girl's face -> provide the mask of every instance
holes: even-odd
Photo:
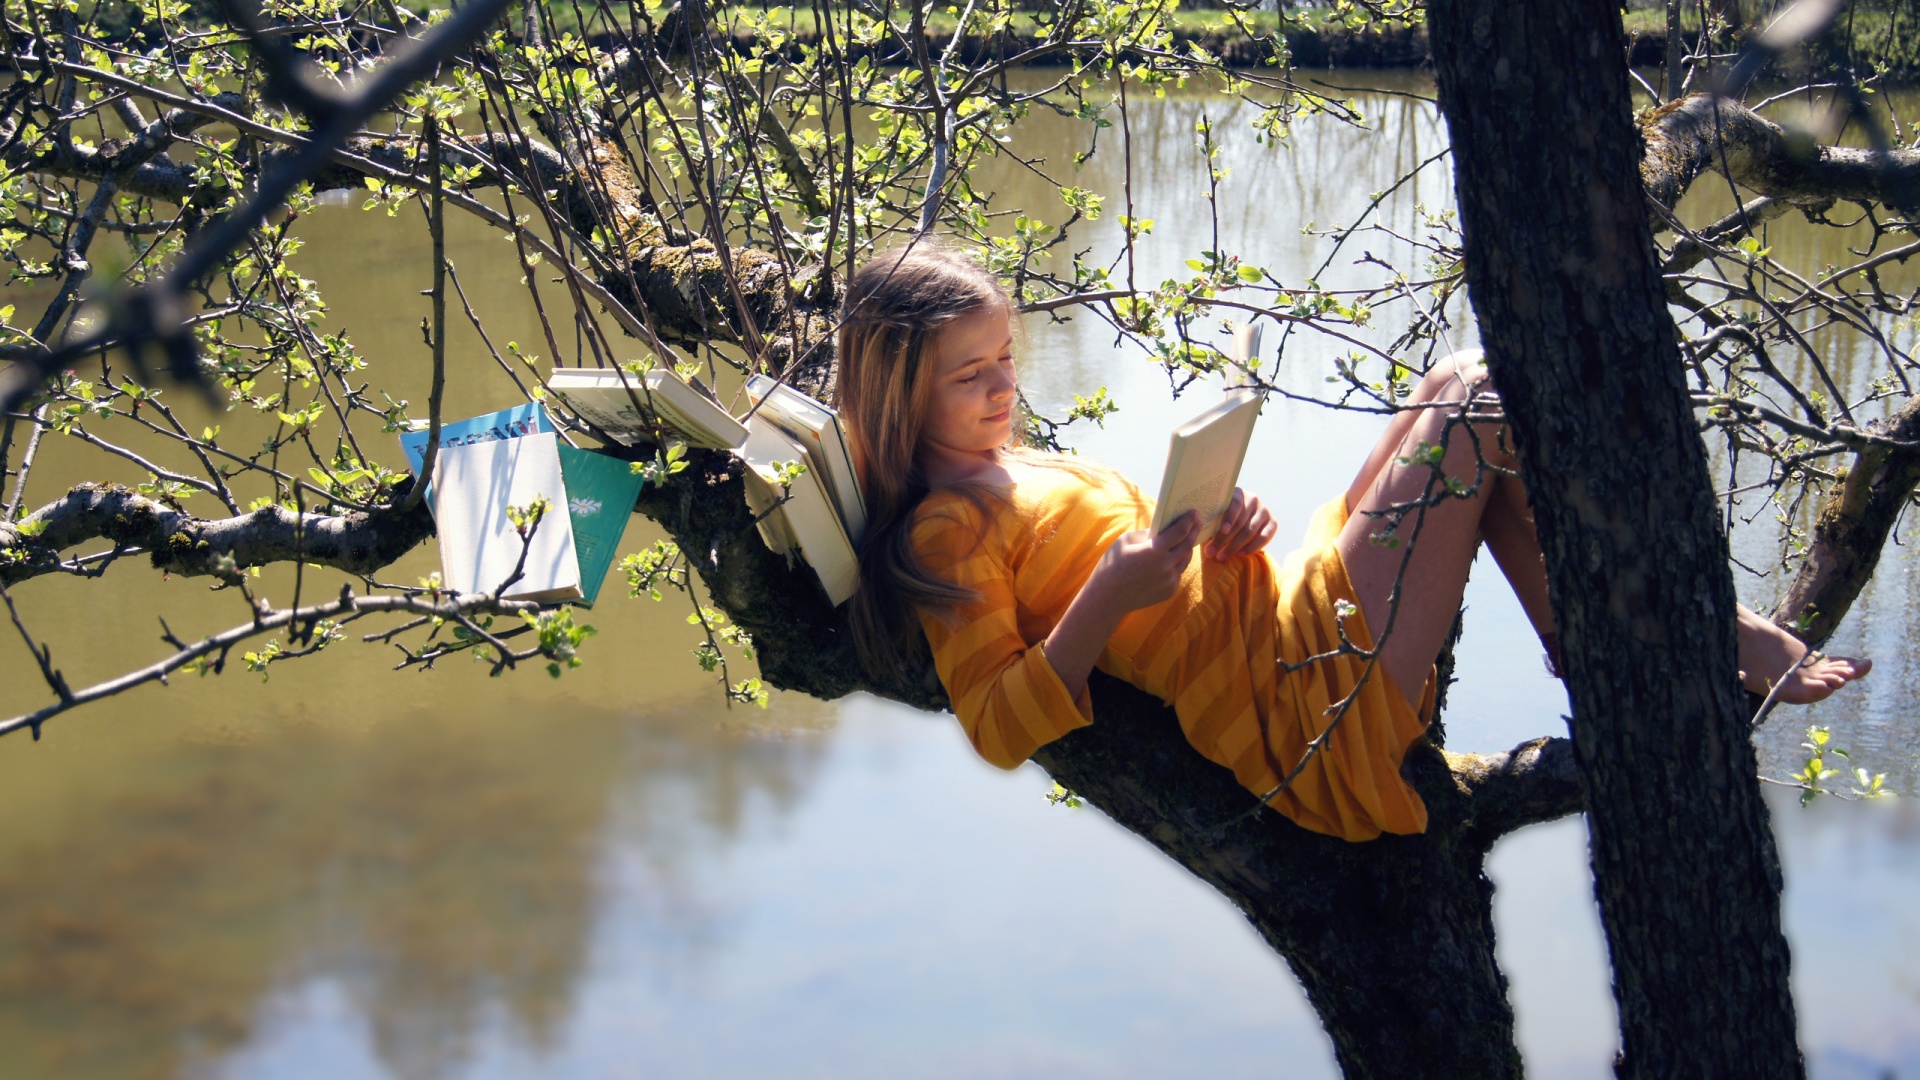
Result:
[[[952,321],[932,342],[934,387],[922,435],[920,453],[929,472],[965,474],[995,459],[996,453],[1011,438],[1016,387],[1009,314],[1004,304],[997,303]]]

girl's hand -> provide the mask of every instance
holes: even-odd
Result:
[[[1116,616],[1165,601],[1173,595],[1191,558],[1199,523],[1197,512],[1188,512],[1157,535],[1145,530],[1127,533],[1114,542],[1103,555],[1082,592],[1093,594],[1101,606]]]
[[[1198,514],[1189,511],[1157,536],[1146,530],[1124,534],[1109,547],[1082,588],[1042,645],[1045,656],[1069,694],[1077,698],[1085,689],[1089,675],[1120,622],[1129,612],[1167,600],[1174,594],[1191,559],[1199,524]]]
[[[1209,557],[1222,561],[1261,550],[1271,541],[1277,529],[1277,524],[1265,506],[1257,497],[1246,494],[1243,489],[1236,488],[1229,506],[1213,539],[1204,548]]]

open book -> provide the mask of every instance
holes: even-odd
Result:
[[[1189,510],[1199,512],[1202,523],[1195,543],[1204,543],[1217,533],[1223,516],[1229,505],[1263,399],[1258,392],[1248,389],[1231,390],[1222,401],[1174,431],[1151,530],[1157,534]]]
[[[839,606],[857,590],[859,573],[856,553],[821,472],[808,462],[808,449],[761,411],[749,420],[747,437],[737,452],[747,466],[745,478],[748,505],[758,518],[762,538],[775,553],[799,552],[814,570],[831,603]],[[794,462],[809,466],[788,485],[783,485],[781,466]]]
[[[757,408],[756,416],[765,417],[805,448],[808,467],[822,475],[850,540],[857,546],[864,536],[867,515],[845,435],[837,413],[818,401],[767,376],[756,374],[745,383],[748,396]]]
[[[442,422],[440,446],[446,447],[516,438],[529,434],[554,431],[542,405],[529,402],[518,406],[462,420]],[[398,438],[414,474],[418,476],[423,468],[426,451],[430,438],[430,421],[416,419]],[[425,496],[431,508],[435,498],[430,482]]]
[[[1156,534],[1190,510],[1200,511],[1202,525],[1195,543],[1204,543],[1218,532],[1221,519],[1228,508],[1263,399],[1255,390],[1230,388],[1222,402],[1174,431],[1151,530]],[[1256,322],[1237,325],[1229,355],[1241,364],[1255,359],[1259,350],[1264,325]]]
[[[705,393],[668,371],[656,368],[637,375],[614,368],[560,368],[554,369],[546,384],[574,411],[619,442],[629,446],[649,436],[654,421],[679,433],[690,446],[730,450],[741,445],[747,434],[743,426]]]
[[[504,512],[508,506],[525,507],[535,495],[544,495],[552,506],[539,527],[523,579],[512,587],[506,599],[571,600],[590,607],[604,582],[644,482],[623,460],[560,443],[540,405],[530,404],[442,425],[442,445],[427,496],[441,542],[443,583],[459,592],[491,592],[510,574],[521,544]],[[402,446],[416,471],[422,468],[429,431],[422,425],[401,435]],[[534,554],[564,532],[567,557],[538,562]],[[543,435],[540,445],[508,448],[505,444]],[[493,561],[503,550],[513,555],[502,567]],[[543,565],[551,569],[551,577],[542,581],[536,577]],[[441,499],[442,483],[457,484]]]
[[[444,586],[461,594],[485,594],[501,588],[519,566],[521,577],[502,592],[502,600],[562,601],[582,598],[583,594],[557,440],[550,431],[506,439],[442,447],[435,460],[436,526],[440,539]],[[529,540],[522,539],[508,515],[508,507],[526,508],[542,497],[549,505]]]

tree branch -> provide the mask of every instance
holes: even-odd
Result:
[[[388,565],[433,534],[432,518],[424,506],[408,510],[298,515],[276,504],[238,517],[205,520],[167,506],[123,486],[83,483],[16,523],[0,523],[0,584],[10,585],[62,569],[62,551],[98,537],[147,550],[156,569],[183,576],[212,576],[231,581],[244,568],[295,559],[364,575]]]
[[[261,609],[252,620],[188,645],[167,632],[164,638],[178,649],[175,653],[149,666],[81,690],[59,693],[59,700],[33,712],[0,721],[0,737],[25,728],[32,730],[37,740],[41,725],[48,719],[82,705],[130,690],[147,682],[164,681],[168,674],[217,653],[222,657],[238,643],[287,626],[297,634],[319,622],[381,612],[405,612],[460,621],[485,612],[535,612],[541,605],[528,601],[502,601],[492,595],[476,595],[438,601],[417,596],[361,596],[353,594],[350,587],[343,587],[339,597],[326,603],[279,610]],[[50,677],[58,690],[66,687],[57,670]]]
[[[444,61],[480,34],[504,5],[506,0],[473,0],[421,38],[407,41],[387,61],[367,75],[350,94],[336,98],[319,118],[309,144],[285,164],[265,175],[247,202],[199,234],[163,278],[139,289],[114,307],[104,327],[60,348],[19,362],[0,374],[0,411],[12,411],[47,378],[76,358],[114,343],[133,346],[137,358],[144,344],[155,341],[165,351],[173,377],[191,385],[203,385],[195,344],[182,326],[187,289],[236,248],[267,215],[282,205],[290,192],[320,168],[337,148],[379,110],[387,108],[403,89],[430,74]]]
[[[1471,826],[1481,834],[1489,848],[1495,839],[1522,827],[1555,819],[1585,810],[1586,787],[1570,739],[1542,736],[1506,752],[1489,754],[1445,754],[1453,776],[1470,798],[1472,813]]]
[[[1817,145],[1808,137],[1796,135],[1731,99],[1707,94],[1694,94],[1643,113],[1638,122],[1646,146],[1639,169],[1648,194],[1663,207],[1674,208],[1701,172],[1716,168],[1741,185],[1778,202],[1812,207],[1838,200],[1884,204],[1901,210],[1920,204],[1920,150],[1888,151]]]
[[[1920,397],[1910,398],[1890,419],[1866,425],[1868,432],[1909,446],[1875,445],[1857,453],[1842,482],[1828,496],[1817,514],[1810,550],[1790,586],[1770,616],[1816,649],[1825,643],[1843,619],[1876,568],[1886,540],[1920,483],[1920,449],[1909,448],[1920,436]]]

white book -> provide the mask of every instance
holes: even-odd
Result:
[[[556,368],[546,383],[571,409],[625,446],[649,437],[653,419],[679,433],[689,445],[717,449],[734,449],[746,439],[746,428],[706,394],[668,371],[656,368],[637,375],[615,368]]]
[[[506,589],[501,599],[547,601],[578,599],[583,593],[556,435],[546,432],[511,439],[440,447],[432,480],[436,493],[435,518],[440,544],[444,586],[461,594],[487,594],[497,589],[512,575],[525,546],[526,556],[521,578]],[[549,503],[528,545],[524,543],[507,514],[508,507],[527,507],[541,496]]]
[[[1189,510],[1200,512],[1201,526],[1196,543],[1203,543],[1215,536],[1230,502],[1262,402],[1259,392],[1248,389],[1230,391],[1222,401],[1174,431],[1151,530],[1158,533]]]
[[[757,414],[749,420],[747,437],[737,452],[759,483],[762,496],[776,503],[763,525],[772,522],[782,538],[791,538],[818,577],[831,603],[838,607],[856,591],[859,577],[857,556],[818,472],[810,467],[791,484],[790,492],[781,490],[778,465],[788,462],[806,462],[805,447],[763,416]],[[749,506],[756,502],[750,480]],[[769,538],[769,546],[781,551]],[[762,528],[763,539],[770,530]]]
[[[1257,356],[1262,338],[1264,324],[1254,322],[1238,324],[1235,328],[1234,341],[1229,354],[1232,359],[1243,363],[1254,360]]]
[[[765,416],[807,448],[808,463],[823,474],[849,537],[857,548],[864,536],[867,516],[845,433],[836,412],[818,401],[767,376],[756,373],[745,385],[750,400],[758,407],[756,415]]]
[[[797,541],[790,535],[785,516],[779,510],[782,494],[774,484],[749,466],[744,471],[743,481],[747,505],[756,519],[756,526],[766,546],[776,554],[795,555],[799,553]]]

